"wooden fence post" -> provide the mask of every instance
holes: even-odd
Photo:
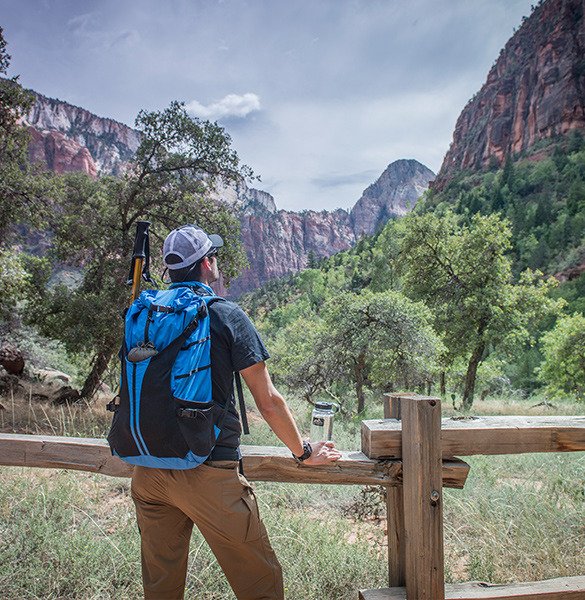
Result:
[[[405,392],[401,392],[399,393],[388,393],[383,396],[384,419],[401,419],[400,404],[402,398],[417,396],[415,393]]]
[[[402,486],[386,486],[387,530],[389,579],[389,587],[405,587],[405,560],[403,492]],[[401,396],[397,394],[385,394],[384,399],[384,418],[401,419]]]
[[[405,574],[406,592],[408,600],[445,600],[444,567],[443,528],[441,461],[441,405],[439,399],[427,397],[404,397],[401,402],[402,428],[403,496],[405,538]]]

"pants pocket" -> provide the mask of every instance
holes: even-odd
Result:
[[[242,543],[250,541],[258,540],[261,534],[259,513],[256,498],[252,489],[249,485],[243,485],[238,475],[234,473],[224,483],[223,494],[224,522],[227,535],[237,543]]]
[[[247,488],[243,491],[242,500],[250,513],[244,541],[253,541],[259,539],[261,534],[260,527],[260,518],[256,498],[251,488]]]

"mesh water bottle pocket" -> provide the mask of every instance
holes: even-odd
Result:
[[[175,399],[177,417],[179,428],[188,447],[196,456],[203,457],[207,457],[212,451],[216,441],[216,422],[220,410],[218,406],[213,403],[195,402],[187,402]]]

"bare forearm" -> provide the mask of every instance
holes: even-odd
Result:
[[[293,417],[283,398],[273,385],[265,365],[262,361],[240,372],[244,378],[253,396],[259,411],[277,436],[291,451],[298,458],[304,454],[303,444]],[[321,441],[313,443],[312,454],[304,461],[304,465],[315,466],[329,464],[338,460],[341,456],[340,452],[334,447],[334,443],[330,441]]]
[[[271,398],[264,404],[259,405],[258,407],[263,417],[277,437],[296,455],[299,456],[303,453],[302,439],[299,432],[293,417],[286,403],[282,397],[276,390],[272,390]]]
[[[241,372],[259,410],[263,417],[280,440],[297,456],[303,455],[302,441],[293,417],[282,396],[274,386],[265,365],[262,361],[246,369]]]

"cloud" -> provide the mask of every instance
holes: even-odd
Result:
[[[139,33],[136,29],[108,30],[101,25],[99,15],[95,13],[85,13],[70,18],[67,22],[67,26],[73,35],[91,44],[95,44],[108,50],[116,47],[125,48],[131,47],[140,42],[141,38]]]
[[[215,120],[227,117],[232,117],[245,118],[248,114],[261,110],[260,97],[253,93],[247,93],[242,95],[233,94],[229,94],[220,100],[206,106],[195,100],[189,102],[186,106],[187,111],[193,115],[201,118]]]
[[[71,18],[67,21],[67,25],[70,31],[77,35],[83,35],[87,32],[94,17],[94,13],[85,13]]]
[[[137,30],[133,29],[127,29],[114,34],[110,44],[111,47],[118,46],[126,47],[130,47],[135,45],[141,41],[141,37]]]
[[[333,174],[320,176],[310,180],[312,184],[320,188],[331,188],[359,184],[370,184],[374,179],[380,175],[378,171],[373,169],[370,169],[359,172],[346,174]]]

